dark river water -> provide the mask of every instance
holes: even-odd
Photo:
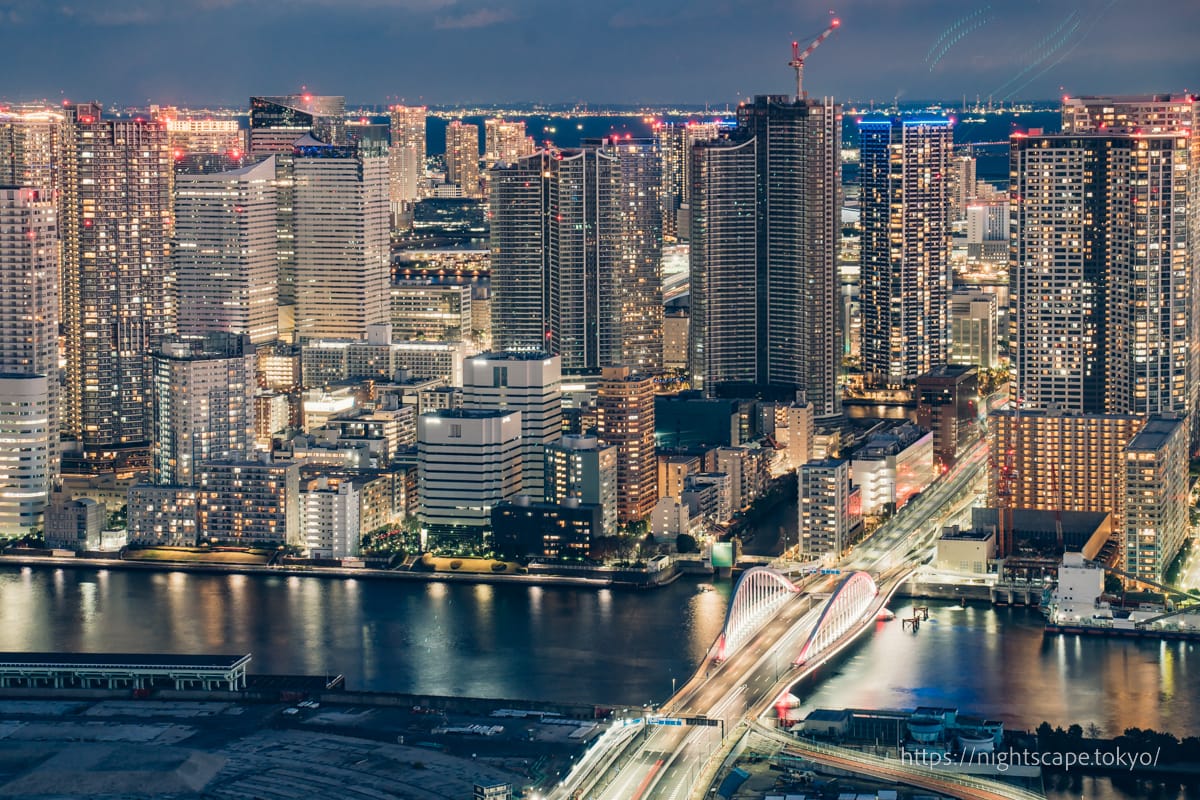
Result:
[[[252,673],[343,674],[350,689],[624,704],[659,702],[669,696],[673,678],[682,683],[696,667],[721,628],[730,585],[719,580],[711,591],[689,578],[654,592],[239,575],[129,572],[114,570],[0,568],[0,651],[252,652]],[[804,707],[910,708],[922,704],[958,706],[962,711],[1002,719],[1011,728],[1034,728],[1044,719],[1056,726],[1096,724],[1110,737],[1132,726],[1170,731],[1178,736],[1200,735],[1200,643],[1116,641],[1043,635],[1040,616],[1034,611],[929,602],[931,617],[914,636],[897,622],[882,623],[844,658],[798,690]],[[1198,797],[1173,790],[1131,788],[1091,779],[1052,796],[1053,800]]]

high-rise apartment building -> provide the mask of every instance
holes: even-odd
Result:
[[[804,560],[817,559],[837,560],[850,544],[850,463],[838,458],[807,462],[798,468],[798,545],[799,557]]]
[[[1182,133],[1104,133],[1014,137],[1011,147],[1014,239],[1010,272],[1010,337],[1016,376],[1012,391],[1019,391],[1025,406],[1102,413],[1146,414],[1189,411],[1194,390],[1189,382],[1194,360],[1189,320],[1193,307],[1194,254],[1189,252],[1189,189],[1190,137]]]
[[[662,165],[662,214],[664,240],[687,240],[690,235],[690,226],[692,150],[695,142],[714,140],[720,131],[719,123],[690,121],[686,123],[666,123],[657,125],[656,134]]]
[[[248,335],[255,344],[273,341],[278,337],[276,226],[275,158],[271,156],[252,166],[214,174],[177,175],[175,179],[175,237],[172,257],[179,301],[178,333],[196,337],[215,330]]]
[[[977,196],[977,161],[975,157],[969,155],[953,157],[950,161],[949,181],[951,190],[950,195],[951,211],[955,220],[960,220],[966,217],[967,208]]]
[[[0,388],[0,535],[24,535],[40,524],[59,466],[59,372],[58,368],[59,250],[56,210],[48,189],[0,185]]]
[[[255,349],[248,336],[221,332],[200,337],[168,339],[153,357],[154,379],[154,404],[153,472],[155,481],[160,484],[193,485],[202,464],[210,461],[248,459],[255,444]]]
[[[87,470],[125,456],[148,454],[152,428],[151,355],[175,325],[174,297],[170,289],[171,159],[167,132],[163,124],[138,120],[105,120],[97,103],[66,106],[60,231],[63,257],[62,320],[67,356],[65,428],[80,445]]]
[[[1125,131],[1134,134],[1173,134],[1187,141],[1176,140],[1176,147],[1167,164],[1161,160],[1156,170],[1148,164],[1139,168],[1135,209],[1144,213],[1133,223],[1136,237],[1146,237],[1133,246],[1140,260],[1159,263],[1158,278],[1152,265],[1147,270],[1147,303],[1151,310],[1148,320],[1153,320],[1157,309],[1160,325],[1165,315],[1176,313],[1176,301],[1155,303],[1154,294],[1163,292],[1172,282],[1165,278],[1169,270],[1185,269],[1188,274],[1179,276],[1184,285],[1191,286],[1187,317],[1190,327],[1189,392],[1188,407],[1191,420],[1192,447],[1200,441],[1200,426],[1194,422],[1200,414],[1200,339],[1197,333],[1200,317],[1200,218],[1200,115],[1200,103],[1195,95],[1158,95],[1066,97],[1063,104],[1063,132],[1074,133]],[[1173,172],[1169,192],[1164,195],[1165,186],[1154,185],[1167,165]],[[1186,255],[1179,251],[1179,230],[1181,223],[1187,225]],[[1134,312],[1135,324],[1140,324],[1142,313],[1139,305]],[[1172,242],[1175,249],[1167,253],[1167,242]],[[1186,193],[1186,201],[1181,202],[1181,191]],[[1134,294],[1141,294],[1140,284]]]
[[[496,352],[479,354],[464,361],[462,409],[467,410],[494,411],[519,411],[522,431],[522,492],[537,500],[546,499],[545,478],[546,449],[562,438],[561,359],[542,352]]]
[[[618,520],[622,525],[641,521],[650,514],[658,500],[656,447],[654,434],[655,424],[654,383],[651,375],[635,374],[627,367],[608,367],[603,369],[601,382],[597,394],[597,433],[602,442],[616,446],[618,455],[617,496]]]
[[[165,122],[173,158],[178,161],[188,154],[226,154],[237,157],[246,151],[245,132],[240,129],[237,118],[229,117],[220,118],[180,116],[175,109],[165,109],[155,116]]]
[[[419,519],[424,534],[435,542],[479,542],[489,527],[492,507],[522,493],[522,436],[520,412],[488,411],[459,409],[439,411],[421,415],[417,422]]]
[[[308,133],[326,144],[340,145],[345,143],[345,99],[341,96],[299,95],[250,97],[248,142],[251,154],[257,156],[291,152],[292,143]]]
[[[426,124],[427,109],[423,106],[397,106],[390,108],[391,142],[389,156],[389,194],[393,214],[398,214],[425,194]]]
[[[46,199],[57,198],[61,190],[62,148],[65,118],[59,111],[16,113],[0,112],[0,185],[29,187],[42,190]]]
[[[595,435],[564,435],[559,442],[546,447],[545,490],[547,502],[561,504],[569,498],[574,498],[583,504],[598,505],[601,509],[601,536],[617,535],[617,522],[618,447],[600,442]]]
[[[444,284],[423,280],[408,280],[392,283],[390,298],[390,317],[393,341],[419,340],[446,341],[461,341],[472,337],[472,288],[465,284]]]
[[[1163,583],[1168,569],[1187,540],[1189,529],[1188,431],[1182,416],[1152,416],[1125,449],[1124,490],[1124,563],[1126,572],[1155,583]]]
[[[841,108],[829,100],[794,99],[782,96],[759,96],[738,108],[738,128],[726,139],[696,143],[692,149],[691,196],[691,328],[689,336],[694,384],[712,394],[724,384],[751,383],[790,395],[802,391],[821,417],[838,413],[837,377],[842,353],[836,258],[839,241]]]
[[[388,217],[388,170],[386,157],[381,151],[325,145],[310,139],[298,142],[294,149],[293,203],[296,294],[295,325],[298,339],[362,338],[370,325],[385,324],[389,318],[390,228]]]
[[[907,118],[863,121],[859,123],[862,236],[861,253],[862,366],[869,382],[881,386],[902,384],[946,362],[949,354],[949,295],[951,290],[949,193],[947,179],[952,143],[950,121],[945,119]]]
[[[661,215],[658,197],[659,160],[651,142],[639,140],[586,141],[582,149],[539,153],[490,172],[493,312],[493,339],[507,350],[546,349],[560,356],[565,371],[594,370],[604,366],[627,365],[643,370],[659,370],[662,364]]]
[[[498,163],[510,163],[534,153],[536,149],[534,140],[526,134],[526,126],[524,121],[508,121],[498,118],[486,119],[484,124],[485,138],[485,148],[484,163],[488,168]]]
[[[265,456],[259,461],[226,460],[204,463],[197,472],[198,538],[202,541],[253,546],[303,545],[300,527],[299,492],[299,464],[295,462],[273,461]]]
[[[463,123],[459,120],[454,120],[449,124],[446,134],[446,147],[445,158],[447,183],[461,187],[463,197],[481,197],[480,170],[479,129],[477,125]]]

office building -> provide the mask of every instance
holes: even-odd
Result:
[[[525,121],[508,121],[498,118],[486,119],[484,124],[485,140],[484,164],[489,168],[498,163],[510,163],[534,153],[536,149],[533,138],[526,135]]]
[[[910,423],[906,423],[889,431],[873,434],[853,455],[850,465],[852,479],[861,492],[861,513],[865,515],[891,514],[903,507],[911,497],[922,492],[934,479],[934,457],[933,434]]]
[[[59,283],[58,223],[54,203],[43,189],[0,185],[0,274],[0,394],[0,532],[22,535],[38,525],[59,469],[59,379],[58,356]]]
[[[934,457],[940,470],[945,470],[957,462],[958,453],[974,441],[980,431],[981,407],[979,392],[978,370],[975,366],[947,365],[918,377],[916,384],[917,401],[916,422],[919,427],[931,431]]]
[[[260,156],[290,152],[295,141],[306,135],[311,135],[322,142],[332,145],[345,144],[345,99],[341,96],[302,95],[250,97],[248,142],[251,155]]]
[[[1164,583],[1168,569],[1187,540],[1190,528],[1187,425],[1179,416],[1152,416],[1124,450],[1124,568],[1127,573],[1154,583]]]
[[[392,284],[390,298],[390,319],[394,341],[424,340],[441,341],[461,341],[472,338],[473,320],[472,287],[466,284],[443,284],[420,280],[406,280]]]
[[[847,461],[835,459],[807,462],[798,469],[799,496],[798,543],[798,555],[801,560],[823,560],[836,561],[851,543],[850,489],[850,469]]]
[[[294,153],[294,213],[296,294],[295,327],[300,340],[326,338],[359,338],[366,335],[367,326],[386,323],[389,317],[390,241],[388,214],[388,174],[386,157],[367,150],[329,146],[310,140],[298,143]]]
[[[580,560],[589,557],[593,540],[601,536],[601,509],[597,505],[580,503],[577,499],[570,498],[562,503],[533,502],[525,495],[494,505],[491,512],[492,535],[495,550],[504,557],[525,559]]]
[[[997,301],[996,294],[967,290],[954,292],[950,297],[950,364],[966,366],[977,366],[983,369],[993,369],[999,367]]]
[[[946,119],[902,118],[859,122],[861,206],[861,265],[862,367],[869,383],[879,386],[901,385],[946,362],[949,354],[949,296],[951,289],[949,195],[946,178],[952,149],[951,123]]]
[[[172,258],[179,301],[178,333],[195,336],[215,331],[248,335],[254,344],[270,342],[278,338],[278,269],[276,247],[275,157],[268,157],[257,164],[225,173],[176,175],[175,181],[175,235]]]
[[[462,406],[463,410],[519,411],[522,429],[522,492],[539,501],[545,498],[545,466],[546,448],[558,442],[562,435],[562,381],[559,357],[536,352],[497,352],[480,354],[464,360],[462,385],[463,391]]]
[[[641,521],[650,513],[658,499],[655,423],[654,382],[650,376],[634,373],[627,367],[610,367],[603,370],[597,397],[597,432],[601,442],[618,447],[617,500],[618,523],[624,525]]]
[[[617,446],[601,443],[596,436],[574,434],[562,435],[559,442],[548,445],[545,450],[545,495],[548,502],[562,504],[569,498],[575,498],[584,504],[600,506],[601,518],[597,536],[612,536],[617,534],[618,519],[617,514],[618,452]]]
[[[145,458],[149,451],[152,424],[151,355],[174,328],[176,316],[170,284],[171,162],[167,133],[163,125],[141,120],[102,120],[99,103],[66,106],[60,229],[62,241],[62,324],[67,361],[65,429],[82,450],[82,469],[96,471],[125,457]]]
[[[198,535],[200,540],[214,543],[275,547],[281,545],[301,547],[299,501],[299,463],[273,460],[266,456],[260,461],[227,460],[204,463],[197,471],[198,505]]]
[[[1009,316],[1016,382],[1026,407],[1123,414],[1185,413],[1191,408],[1194,389],[1189,382],[1194,363],[1189,316],[1193,309],[1194,254],[1188,251],[1190,137],[1184,133],[1113,133],[1014,137],[1011,148],[1012,192],[1023,199],[1014,205],[1015,238],[1010,283],[1014,312]]]
[[[0,372],[0,536],[22,536],[30,533],[40,525],[55,474],[57,431],[52,424],[55,417],[50,401],[51,393],[46,375]]]
[[[300,385],[306,388],[318,387],[353,379],[374,379],[380,381],[392,381],[403,375],[416,380],[441,379],[451,386],[461,387],[463,379],[463,362],[467,347],[461,342],[421,341],[392,342],[389,325],[371,326],[366,339],[355,340],[319,340],[306,343],[300,349]]]
[[[248,336],[225,333],[213,333],[203,337],[168,339],[153,356],[153,473],[156,484],[193,485],[201,464],[210,461],[248,458],[255,446],[255,349]]]
[[[419,519],[423,535],[432,543],[481,543],[485,532],[490,528],[492,508],[504,501],[511,500],[522,492],[522,437],[520,412],[464,410],[439,411],[419,416],[417,424]]]
[[[692,149],[696,142],[713,140],[719,135],[720,127],[718,123],[690,121],[685,123],[657,123],[656,134],[662,165],[662,188],[661,197],[664,240],[672,241],[689,239],[690,228]]]
[[[967,226],[967,250],[968,260],[974,262],[1006,263],[1009,255],[1010,209],[1007,198],[1001,197],[989,202],[972,202],[965,210]]]
[[[586,141],[582,149],[539,153],[490,172],[491,224],[492,333],[495,344],[507,350],[547,349],[562,358],[564,372],[594,371],[600,367],[626,365],[645,370],[659,370],[662,363],[661,224],[658,190],[659,161],[652,143],[640,140]]]
[[[396,105],[390,108],[389,197],[393,227],[399,227],[401,221],[417,201],[427,193],[428,182],[425,176],[426,158],[426,106],[413,107]]]
[[[463,123],[459,120],[454,120],[447,126],[445,159],[447,183],[461,188],[461,196],[471,198],[481,197],[479,130],[477,125]]]
[[[842,356],[840,314],[836,266],[840,235],[841,182],[840,171],[841,109],[830,100],[794,99],[782,96],[760,96],[738,107],[738,127],[729,138],[697,143],[692,150],[690,360],[693,385],[715,394],[723,384],[750,384],[791,397],[800,391],[822,417],[839,411],[837,377]]]

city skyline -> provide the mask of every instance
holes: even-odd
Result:
[[[580,7],[550,9],[544,0],[488,5],[469,0],[350,0],[305,0],[286,9],[253,0],[121,0],[93,8],[68,4],[50,8],[32,0],[0,1],[0,66],[22,94],[5,100],[102,98],[113,103],[233,104],[266,87],[277,91],[352,92],[351,102],[467,103],[476,102],[720,102],[789,87],[787,60],[789,41],[816,35],[831,9],[812,0],[793,5],[767,0],[737,7],[717,1],[684,4],[671,0],[612,6],[599,16]],[[844,24],[812,68],[809,85],[844,101],[941,98],[1048,99],[1064,94],[1121,93],[1194,89],[1172,85],[1177,76],[1200,73],[1200,54],[1186,43],[1200,24],[1200,8],[1184,0],[1164,0],[1150,16],[1135,5],[1108,0],[1014,4],[1001,7],[932,1],[852,0],[834,9]],[[75,55],[49,64],[35,55],[49,48]],[[421,68],[453,52],[454,70]],[[80,70],[84,61],[120,65],[110,70]],[[588,37],[571,35],[583,19],[588,23]],[[1128,42],[1129,29],[1154,46]],[[349,48],[356,54],[350,61],[336,56]],[[205,75],[205,88],[196,87],[197,74]],[[268,44],[267,35],[288,47]]]

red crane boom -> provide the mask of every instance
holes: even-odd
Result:
[[[840,27],[840,19],[834,18],[828,27],[809,44],[804,51],[799,50],[799,41],[792,41],[792,60],[787,64],[796,71],[797,99],[803,99],[807,97],[807,93],[803,89],[803,72],[806,59],[827,39]]]

